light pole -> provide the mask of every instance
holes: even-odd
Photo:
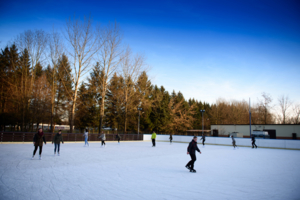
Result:
[[[202,134],[204,134],[204,122],[203,113],[206,111],[204,109],[199,111],[202,113]]]
[[[137,108],[139,113],[138,122],[138,134],[139,136],[140,123],[140,111],[142,111],[142,109],[143,108],[139,107]]]

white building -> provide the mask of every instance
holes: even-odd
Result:
[[[300,139],[300,124],[294,125],[296,124],[273,124],[263,125],[259,124],[261,125],[251,125],[251,133],[253,133],[253,131],[266,131],[270,134],[270,138],[277,139]],[[227,136],[232,133],[239,133],[243,135],[243,137],[250,137],[250,126],[248,125],[211,125],[211,135],[226,136]]]

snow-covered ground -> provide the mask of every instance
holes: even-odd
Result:
[[[204,148],[199,144],[202,154],[197,153],[197,160],[195,164],[196,173],[191,173],[184,167],[190,158],[186,153],[187,143],[174,143],[158,142],[155,148],[148,142],[124,142],[120,144],[113,142],[107,142],[106,148],[100,148],[100,143],[90,143],[90,147],[83,147],[83,143],[66,143],[61,146],[61,156],[53,156],[53,146],[49,143],[43,148],[42,160],[38,160],[38,151],[35,160],[30,160],[33,149],[33,144],[0,144],[0,199],[6,200],[13,199],[28,200],[79,199],[114,199],[145,199],[149,200],[164,199],[176,200],[189,199],[231,199],[249,199],[262,200],[266,199],[279,200],[300,199],[300,151],[296,150],[262,149],[254,149],[243,147],[235,150],[228,146],[216,146],[208,145]]]

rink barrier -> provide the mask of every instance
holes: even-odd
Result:
[[[4,142],[32,142],[35,133],[29,132],[1,132],[1,143]],[[83,133],[62,133],[63,139],[66,142],[84,142],[84,137]],[[143,134],[119,134],[121,138],[120,141],[142,141],[143,139]],[[88,141],[100,141],[99,136],[99,134],[93,134],[89,133]],[[48,142],[52,142],[52,140],[54,137],[56,133],[44,133],[46,141]],[[105,134],[106,136],[106,141],[117,141],[116,136],[116,134]]]
[[[256,138],[256,145],[259,147],[269,148],[288,149],[295,149],[300,150],[300,140],[282,139],[264,139]],[[206,136],[205,144],[214,145],[232,145],[232,139],[228,137],[212,137]],[[236,145],[239,146],[252,147],[252,143],[251,138],[235,138],[236,142]],[[178,142],[189,143],[193,138],[193,136],[192,136],[173,135],[173,142]],[[169,139],[170,135],[157,135],[156,140],[158,141],[167,142],[171,141]],[[151,139],[151,134],[144,134],[143,140],[146,141],[150,141]],[[198,144],[200,144],[201,143],[200,138],[201,138],[199,135],[198,140]]]

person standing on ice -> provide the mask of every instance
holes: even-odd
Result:
[[[171,133],[169,138],[170,140],[170,144],[171,144],[173,139],[172,135]]]
[[[256,142],[255,137],[253,134],[251,138],[252,142],[252,148],[254,148],[254,145],[256,149],[257,147],[258,146],[254,143]]]
[[[205,144],[205,136],[206,135],[202,134],[202,138],[199,140],[202,140],[203,147]]]
[[[46,142],[44,134],[41,128],[39,128],[37,133],[35,134],[33,139],[33,143],[35,147],[35,150],[34,148],[32,159],[33,159],[36,153],[38,146],[39,148],[39,157],[40,161],[42,158],[41,158],[43,143],[44,142],[46,146]]]
[[[232,144],[235,150],[235,147],[237,147],[236,142],[233,135],[231,136],[232,140]]]
[[[156,134],[153,130],[152,136],[151,137],[153,146],[151,147],[155,147],[156,143],[155,145]]]
[[[85,141],[85,146],[88,145],[89,147],[88,138],[88,129],[86,129],[84,133]]]
[[[106,138],[104,133],[102,130],[102,133],[99,138],[100,138],[102,142],[101,141],[101,146],[105,145],[104,146],[104,148],[106,144],[105,143]]]
[[[60,154],[60,143],[61,141],[63,145],[64,143],[63,138],[61,132],[61,130],[59,130],[59,132],[55,135],[53,139],[52,144],[54,143],[54,155],[56,155],[56,149],[58,153],[58,157]]]
[[[194,136],[193,140],[189,143],[189,145],[187,149],[187,154],[189,154],[191,158],[191,160],[187,163],[185,167],[191,171],[189,172],[194,172],[195,174],[196,170],[194,168],[194,164],[196,160],[196,156],[195,152],[198,151],[201,155],[201,152],[197,145],[197,136]]]
[[[120,143],[120,139],[121,139],[119,134],[116,134],[116,138],[118,141],[118,143]]]

